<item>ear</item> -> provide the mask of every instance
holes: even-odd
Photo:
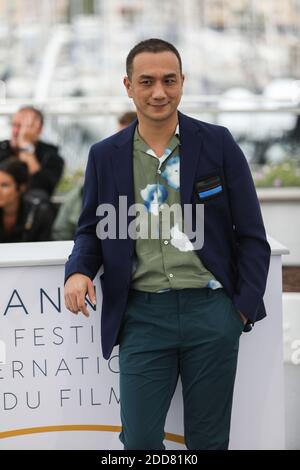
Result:
[[[123,80],[123,83],[126,89],[128,97],[131,98],[132,98],[132,86],[130,81],[128,77],[129,76],[125,76]]]

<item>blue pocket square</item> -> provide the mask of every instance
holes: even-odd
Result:
[[[195,185],[196,193],[200,201],[208,200],[217,196],[223,191],[223,187],[221,178],[218,174],[213,176],[207,177],[206,178],[196,182]]]
[[[208,197],[216,194],[222,192],[222,186],[220,185],[216,187],[205,191],[199,192],[198,193],[200,199],[204,199]]]

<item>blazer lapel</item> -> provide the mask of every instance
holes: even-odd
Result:
[[[127,205],[120,205],[120,199],[118,202],[119,206],[117,212],[119,215],[119,220],[122,220],[124,225],[128,228],[128,224],[135,218],[132,216],[127,216],[129,207],[135,203],[133,173],[133,137],[137,121],[136,121],[130,125],[120,134],[118,139],[115,144],[116,148],[112,160],[113,170],[118,192],[118,196],[125,196],[127,199]],[[132,252],[134,248],[134,240],[128,239],[131,247],[130,250]],[[126,237],[127,239],[128,232],[127,231]]]
[[[185,204],[191,203],[191,196],[194,184],[194,178],[197,166],[198,160],[200,156],[202,145],[202,137],[199,128],[194,123],[192,119],[179,112],[178,112],[180,139],[180,186],[181,204],[183,208]]]
[[[116,149],[112,160],[113,164],[113,169],[116,182],[119,194],[119,196],[127,196],[127,203],[128,207],[134,203],[134,193],[133,170],[133,138],[136,125],[136,121],[127,127],[119,137],[115,145]]]

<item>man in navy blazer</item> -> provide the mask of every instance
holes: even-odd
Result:
[[[163,449],[165,419],[179,374],[182,380],[185,417],[185,442],[189,449],[228,449],[232,399],[240,334],[266,315],[263,299],[270,260],[270,253],[256,192],[246,159],[227,128],[196,120],[178,111],[184,80],[180,55],[174,46],[160,39],[150,39],[137,44],[127,56],[127,75],[124,82],[128,95],[135,103],[138,119],[127,128],[91,147],[86,170],[82,211],[79,221],[73,250],[66,265],[65,304],[70,311],[89,315],[85,300],[87,294],[91,303],[96,304],[93,280],[102,265],[104,269],[101,279],[103,298],[101,322],[102,347],[104,358],[109,358],[115,344],[120,344],[120,394],[123,431],[120,437],[126,449]],[[196,207],[204,207],[203,244],[192,252],[185,248],[176,250],[176,242],[159,237],[150,250],[145,249],[145,242],[133,239],[126,230],[135,218],[129,210],[142,196],[148,211],[155,212],[155,201],[160,208],[169,201],[179,201],[183,212],[186,205],[192,207],[192,225],[196,226]],[[99,229],[99,223],[106,217],[101,207],[114,209],[116,217],[116,236],[109,236]],[[146,201],[149,187],[156,194]]]

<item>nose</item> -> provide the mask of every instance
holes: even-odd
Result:
[[[152,94],[152,98],[156,100],[161,100],[165,98],[166,98],[166,94],[163,86],[161,82],[157,81],[154,86],[153,89]]]

